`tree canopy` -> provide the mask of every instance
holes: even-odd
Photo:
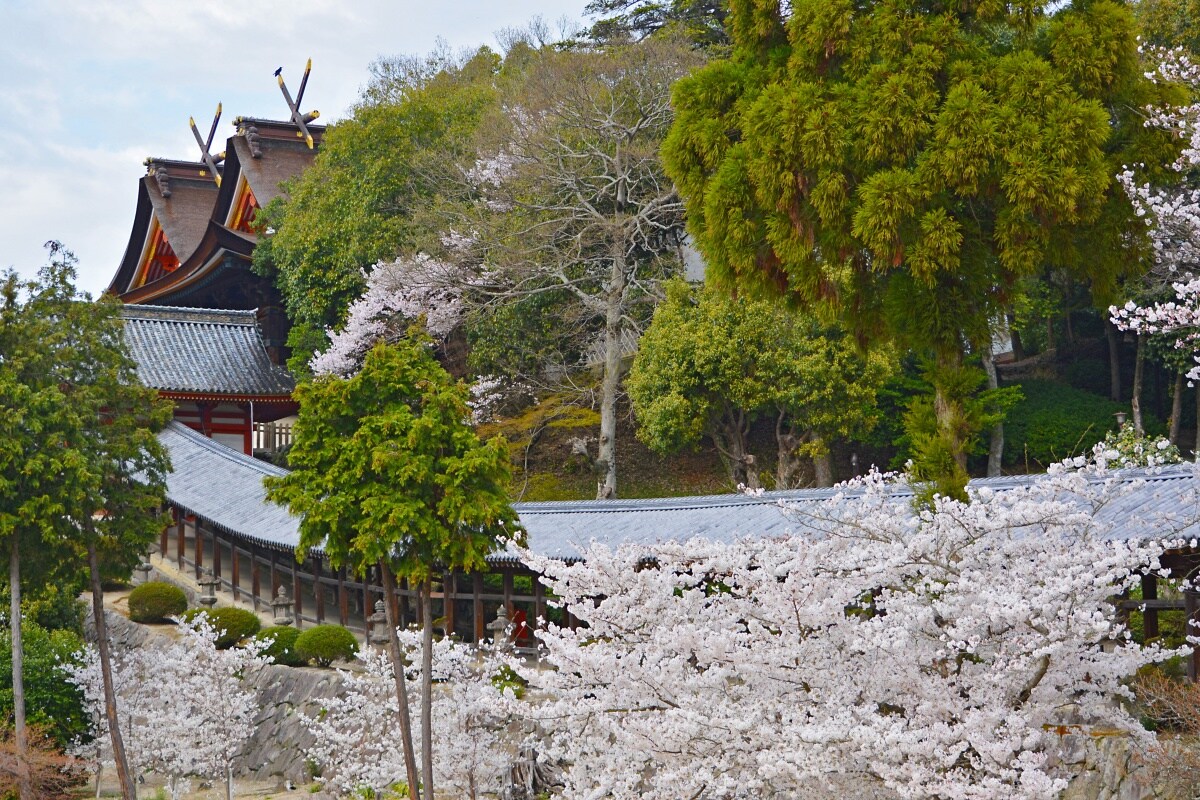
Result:
[[[725,460],[733,483],[758,487],[757,468],[747,442],[750,422],[759,417],[773,419],[777,445],[775,484],[777,488],[794,488],[798,454],[814,457],[819,485],[833,484],[827,460],[830,440],[866,432],[875,422],[877,392],[894,370],[894,358],[888,347],[866,355],[839,330],[824,327],[811,316],[802,315],[770,301],[734,298],[714,288],[699,289],[674,281],[641,342],[626,385],[639,423],[638,436],[657,452],[668,452],[697,444],[702,435],[710,436]]]
[[[716,280],[833,308],[859,336],[884,336],[933,354],[940,369],[953,374],[966,352],[990,342],[989,326],[1010,302],[1018,279],[1051,265],[1110,295],[1129,258],[1130,231],[1136,231],[1130,206],[1113,180],[1120,162],[1113,146],[1128,139],[1129,98],[1141,81],[1131,12],[1114,1],[1074,3],[1049,14],[1047,3],[958,5],[899,0],[865,2],[737,0],[729,7],[733,54],[689,75],[676,87],[677,120],[663,150],[667,168],[687,202],[690,229]],[[947,423],[941,432],[961,465],[965,448]],[[955,401],[939,391],[939,420],[947,421]]]

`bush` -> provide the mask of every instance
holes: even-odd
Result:
[[[1115,412],[1129,410],[1128,405],[1114,402],[1105,397],[1076,389],[1065,384],[1046,380],[1027,380],[1019,384],[1025,396],[1010,412],[1005,422],[1005,462],[1011,465],[1029,466],[1031,470],[1045,467],[1066,457],[1089,454],[1095,444],[1103,440],[1108,432],[1115,430]],[[1160,432],[1163,425],[1151,415],[1145,415],[1145,426],[1148,434]]]
[[[170,583],[154,581],[143,584],[135,588],[129,595],[129,615],[131,620],[142,623],[162,623],[182,614],[187,609],[187,598],[182,589]]]
[[[27,620],[22,627],[23,670],[27,721],[40,729],[61,748],[77,738],[88,735],[90,719],[84,710],[82,692],[65,678],[61,666],[65,663],[77,663],[84,644],[82,638],[67,630],[48,631]],[[11,633],[6,627],[0,634],[0,719],[10,720],[13,710]]]
[[[254,637],[256,641],[266,642],[269,644],[262,654],[270,656],[274,659],[274,663],[289,666],[301,666],[306,662],[295,653],[295,643],[300,634],[298,629],[288,626],[272,626],[264,629]]]
[[[353,633],[341,625],[319,625],[300,634],[294,643],[294,651],[297,656],[305,661],[315,661],[319,666],[328,667],[335,660],[350,661],[358,651],[358,643]]]
[[[183,620],[190,622],[201,614],[206,614],[209,623],[218,634],[215,644],[218,649],[227,649],[258,633],[261,628],[261,620],[254,612],[236,607],[223,607],[210,609],[191,609],[182,615]]]

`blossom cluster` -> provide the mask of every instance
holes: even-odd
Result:
[[[1181,463],[1183,460],[1177,447],[1166,438],[1161,436],[1153,437],[1140,435],[1132,422],[1125,422],[1117,432],[1109,431],[1104,440],[1094,445],[1091,459],[1101,468],[1117,469],[1155,467]]]
[[[918,512],[890,480],[873,473],[818,508],[795,509],[795,534],[724,543],[702,539],[651,547],[592,545],[584,562],[571,564],[527,554],[529,565],[547,575],[552,591],[586,626],[575,630],[550,625],[541,636],[551,668],[522,671],[539,701],[525,711],[539,726],[544,757],[565,765],[562,797],[636,798],[808,796],[838,780],[848,792],[879,785],[907,798],[1054,798],[1068,782],[1054,759],[1062,724],[1078,732],[1121,730],[1137,740],[1151,736],[1113,698],[1130,697],[1122,680],[1145,664],[1170,655],[1154,647],[1101,647],[1129,636],[1112,612],[1110,597],[1135,582],[1137,569],[1156,570],[1161,547],[1137,536],[1114,541],[1101,522],[1103,507],[1119,491],[1101,472],[1059,469],[1035,486],[1001,492],[978,489],[969,504],[939,498],[934,508]]]
[[[460,292],[451,276],[457,272],[451,265],[423,253],[379,264],[365,277],[366,289],[349,307],[345,325],[339,330],[327,330],[330,346],[313,357],[309,365],[314,373],[349,377],[359,369],[367,351],[379,341],[392,341],[405,334],[411,325],[420,321],[428,333],[439,339],[445,339],[462,320],[463,308]]]
[[[497,796],[503,788],[511,759],[507,723],[518,706],[513,690],[494,683],[493,678],[508,661],[499,654],[445,639],[434,643],[431,674],[435,684],[432,708],[433,765],[436,785],[456,797],[475,798],[486,792]],[[358,653],[360,671],[338,670],[344,693],[328,701],[318,715],[301,719],[315,740],[305,755],[321,767],[320,784],[337,796],[385,796],[387,791],[404,782],[406,773],[398,721],[398,709],[390,658],[386,652],[368,650]],[[416,690],[420,684],[420,632],[399,631],[403,651],[413,656],[407,659],[411,707],[417,705]]]
[[[264,644],[250,641],[245,647],[221,650],[215,645],[219,634],[202,614],[190,621],[180,623],[181,638],[165,647],[148,647],[113,653],[113,683],[129,768],[134,774],[154,773],[166,779],[172,800],[176,800],[189,790],[190,778],[224,782],[231,790],[234,766],[253,733],[260,708],[254,693],[243,684],[249,669],[270,663]],[[92,722],[93,740],[74,743],[69,753],[97,776],[113,762],[98,655],[89,645],[79,665],[66,665],[67,679],[82,690]]]

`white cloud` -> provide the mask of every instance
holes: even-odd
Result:
[[[81,287],[94,293],[103,290],[114,273],[128,238],[144,156],[196,157],[196,147],[186,122],[190,115],[205,129],[218,101],[226,111],[218,136],[229,134],[228,124],[237,115],[283,118],[286,110],[272,74],[280,66],[294,92],[307,57],[315,62],[303,107],[320,109],[323,123],[338,119],[353,102],[368,77],[367,66],[380,55],[428,52],[440,35],[454,47],[495,45],[493,32],[542,15],[552,22],[564,14],[578,20],[586,0],[455,0],[336,2],[332,0],[261,0],[248,4],[107,0],[6,1],[0,33],[0,105],[7,119],[0,131],[0,263],[30,275],[43,261],[42,242],[55,237],[80,256]]]

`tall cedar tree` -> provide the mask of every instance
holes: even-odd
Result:
[[[168,459],[153,433],[170,419],[171,406],[137,381],[135,366],[126,353],[116,300],[92,301],[74,290],[74,255],[51,241],[49,262],[34,282],[22,283],[12,272],[5,276],[0,306],[0,524],[0,534],[9,540],[15,733],[18,752],[23,758],[25,741],[20,645],[21,548],[34,551],[42,564],[48,551],[56,554],[59,568],[70,568],[87,558],[105,684],[106,708],[124,797],[135,798],[135,787],[125,762],[111,683],[100,577],[101,561],[127,567],[150,543],[161,527],[155,509],[161,502]],[[30,796],[22,762],[22,797]]]
[[[467,391],[435,361],[428,341],[411,338],[392,344],[380,343],[369,352],[360,371],[349,380],[323,375],[297,389],[300,411],[289,461],[293,470],[288,476],[267,481],[269,498],[301,516],[298,558],[311,548],[321,547],[332,564],[360,574],[377,564],[383,577],[391,653],[411,800],[434,798],[431,745],[431,688],[432,624],[430,580],[443,571],[484,569],[486,556],[524,537],[504,490],[509,471],[506,449],[498,438],[483,444],[468,423]],[[419,782],[394,605],[396,575],[420,586],[423,626],[422,719],[423,763]]]
[[[832,306],[860,338],[884,335],[932,355],[939,452],[950,469],[936,477],[944,491],[961,496],[970,431],[960,395],[964,355],[989,344],[989,324],[1009,304],[1016,281],[1050,266],[1092,283],[1097,294],[1110,294],[1125,257],[1132,215],[1113,178],[1121,158],[1109,151],[1120,136],[1121,99],[1141,82],[1131,12],[1112,0],[1068,4],[885,0],[852,3],[848,0],[731,0],[728,24],[734,46],[731,56],[694,73],[675,87],[676,122],[664,147],[664,162],[687,202],[690,229],[718,281],[787,296],[800,304]]]

